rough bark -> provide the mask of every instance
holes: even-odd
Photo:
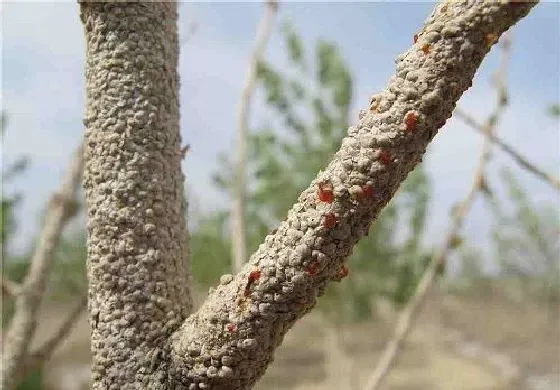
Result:
[[[137,3],[115,4],[81,2],[81,17],[84,25],[87,45],[87,94],[84,186],[87,204],[89,304],[93,358],[93,389],[161,388],[157,385],[166,380],[167,372],[164,362],[169,360],[168,341],[192,309],[189,282],[188,245],[185,218],[186,209],[181,168],[181,143],[179,129],[179,99],[177,15],[176,3]]]
[[[369,226],[425,152],[425,148],[451,113],[457,100],[470,85],[475,72],[494,40],[529,11],[534,4],[454,1],[438,5],[419,34],[418,42],[397,60],[397,72],[385,90],[372,98],[369,109],[361,112],[357,125],[352,126],[333,160],[304,191],[277,230],[269,236],[237,276],[224,276],[198,312],[186,318],[190,310],[182,180],[178,154],[179,148],[176,13],[175,4],[151,3],[129,5],[81,4],[87,39],[87,159],[84,185],[87,197],[90,294],[94,388],[207,389],[249,389],[263,374],[288,329],[313,306],[329,280],[337,277],[354,244],[368,231]],[[326,214],[335,213],[336,226],[323,226]]]
[[[428,295],[436,282],[441,269],[445,269],[448,258],[454,248],[454,243],[459,235],[465,220],[473,205],[477,195],[486,188],[485,171],[490,160],[492,147],[491,142],[508,101],[507,97],[506,78],[510,44],[508,40],[503,49],[501,65],[495,75],[497,94],[496,106],[481,129],[485,137],[473,177],[472,183],[466,195],[454,210],[450,227],[446,233],[443,245],[434,255],[429,265],[418,284],[415,291],[399,315],[396,323],[394,335],[389,341],[369,379],[364,388],[366,390],[378,390],[383,384],[387,376],[395,365],[409,334],[412,330],[421,311]],[[504,34],[504,40],[508,37]]]

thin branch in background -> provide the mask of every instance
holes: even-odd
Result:
[[[81,180],[83,169],[83,150],[81,144],[75,154],[59,192],[53,194],[48,204],[43,227],[39,240],[32,258],[29,270],[25,277],[15,301],[14,314],[6,334],[2,358],[1,377],[2,389],[11,389],[14,385],[19,371],[22,367],[32,338],[36,328],[39,308],[46,289],[47,281],[52,267],[55,251],[60,239],[62,231],[66,224],[76,212],[76,197],[81,184]]]
[[[1,276],[3,277],[0,280],[2,293],[7,294],[9,297],[14,298],[20,293],[21,287],[19,284],[9,279],[5,276]]]
[[[81,314],[85,311],[87,304],[87,294],[84,293],[80,300],[79,300],[69,312],[67,316],[54,333],[39,347],[28,355],[25,360],[23,367],[18,374],[22,378],[30,373],[44,362],[50,358],[56,349],[68,336],[77,322]]]
[[[493,134],[490,137],[491,141],[499,147],[503,151],[510,155],[516,162],[527,170],[557,189],[560,189],[560,179],[559,179],[539,168],[511,146],[509,145],[500,138]],[[455,114],[474,130],[480,133],[484,133],[483,125],[479,123],[469,114],[457,107]]]
[[[502,47],[502,61],[500,67],[495,74],[495,79],[497,91],[497,101],[495,109],[488,118],[486,124],[481,127],[485,136],[478,162],[469,191],[465,197],[454,210],[452,223],[445,237],[444,244],[432,259],[418,284],[414,293],[398,317],[395,332],[392,338],[390,339],[364,389],[369,390],[378,390],[385,379],[396,363],[398,356],[402,349],[405,341],[421,311],[424,302],[435,282],[439,273],[444,269],[447,258],[455,246],[456,242],[464,221],[472,206],[478,192],[485,189],[486,181],[484,172],[491,156],[492,139],[499,119],[507,105],[507,91],[505,81],[510,46],[508,37],[504,35],[505,43]]]
[[[277,13],[278,3],[274,0],[267,0],[265,12],[257,29],[255,47],[249,59],[249,65],[239,103],[237,117],[237,157],[233,201],[231,215],[232,237],[232,250],[233,268],[236,272],[240,270],[247,259],[246,226],[246,175],[247,153],[246,140],[247,136],[251,98],[257,86],[257,77],[258,65],[261,57],[262,57],[271,34],[274,19]]]
[[[188,28],[186,32],[182,34],[182,38],[180,41],[181,46],[189,42],[192,38],[198,29],[198,23],[197,23],[193,21],[189,23]]]

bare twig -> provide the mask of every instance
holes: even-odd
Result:
[[[246,177],[247,149],[246,144],[251,98],[257,85],[257,74],[259,62],[264,52],[271,33],[274,19],[277,12],[278,4],[276,0],[268,0],[266,3],[266,9],[257,29],[255,46],[249,60],[249,65],[239,103],[237,117],[237,147],[236,178],[231,215],[232,237],[232,249],[233,267],[235,271],[239,271],[247,259],[246,236]]]
[[[193,21],[189,23],[187,32],[182,37],[180,41],[181,45],[183,45],[189,42],[192,38],[198,29],[198,23],[197,23]]]
[[[531,162],[525,157],[511,146],[495,135],[490,135],[490,140],[495,144],[503,151],[509,155],[520,165],[549,184],[557,189],[560,189],[560,179],[546,172]],[[457,107],[455,114],[474,130],[480,133],[484,133],[483,126],[479,123],[469,114]]]
[[[491,155],[491,137],[494,133],[499,118],[507,105],[507,92],[505,84],[505,76],[509,54],[509,41],[504,37],[503,53],[501,65],[495,75],[497,94],[497,102],[494,111],[489,117],[482,128],[485,136],[478,162],[470,189],[465,197],[454,210],[452,223],[445,237],[444,244],[435,255],[421,278],[413,295],[398,317],[395,332],[384,351],[366,385],[364,390],[378,390],[395,363],[408,335],[413,327],[428,294],[434,284],[439,273],[444,269],[447,258],[454,247],[465,218],[470,210],[478,192],[485,189],[486,184],[484,172]]]
[[[82,147],[80,146],[76,152],[66,177],[63,182],[60,192],[53,194],[48,205],[43,228],[31,262],[30,268],[23,282],[15,303],[15,311],[6,335],[2,357],[1,378],[2,388],[8,390],[12,388],[19,369],[22,367],[28,348],[36,327],[38,310],[45,291],[47,279],[52,267],[55,250],[59,242],[62,231],[66,223],[75,212],[76,203],[75,198],[81,182],[83,167]]]
[[[44,362],[50,358],[56,349],[68,336],[81,315],[85,310],[87,303],[87,294],[84,293],[82,297],[69,312],[67,316],[50,338],[43,343],[40,347],[30,353],[26,358],[23,367],[19,372],[20,377],[24,377]]]
[[[12,298],[15,298],[20,292],[21,286],[17,283],[4,276],[0,279],[1,285],[1,289],[4,294],[6,294]]]

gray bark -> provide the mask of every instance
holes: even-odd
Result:
[[[456,101],[470,85],[475,72],[495,39],[529,11],[534,4],[456,1],[438,5],[421,30],[417,44],[397,59],[397,71],[385,90],[372,98],[369,109],[362,111],[356,126],[352,126],[333,160],[302,194],[274,234],[270,234],[236,277],[226,276],[197,312],[188,316],[191,310],[182,175],[180,169],[179,103],[178,98],[176,5],[167,3],[149,3],[126,5],[82,3],[82,14],[87,42],[86,172],[84,182],[88,211],[88,264],[94,389],[249,389],[264,373],[284,335],[299,318],[312,309],[318,297],[345,262],[357,241],[368,231],[369,226],[425,152],[425,148],[454,109]],[[333,187],[333,203],[319,200],[319,184],[328,181]],[[334,212],[338,221],[335,227],[323,227],[324,216]]]
[[[159,388],[167,380],[170,338],[191,311],[192,307],[189,285],[188,247],[183,184],[184,178],[181,172],[181,142],[179,130],[179,97],[177,16],[176,3],[139,3],[133,4],[81,3],[81,17],[84,25],[87,45],[87,96],[84,188],[87,202],[89,305],[93,359],[93,389]]]

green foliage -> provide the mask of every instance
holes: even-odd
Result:
[[[299,66],[302,70],[306,70],[306,65],[304,61],[304,48],[300,39],[293,27],[290,23],[285,23],[283,26],[283,32],[285,36],[285,41],[287,48],[289,57],[292,63]]]
[[[560,224],[557,208],[552,206],[537,206],[529,200],[527,193],[509,170],[503,170],[501,177],[506,188],[512,205],[512,212],[506,212],[497,201],[491,204],[496,220],[496,225],[493,230],[493,236],[497,258],[503,275],[507,278],[514,278],[527,281],[525,287],[532,287],[525,292],[534,297],[554,303],[560,302],[560,264],[558,257],[560,246]],[[529,281],[535,278],[539,280],[539,288],[535,289]]]
[[[457,277],[447,286],[451,292],[468,295],[475,295],[481,297],[486,297],[493,294],[493,286],[495,282],[492,277],[488,275],[484,269],[483,264],[485,257],[484,253],[477,248],[463,245],[460,250],[459,254],[460,258],[460,268]]]
[[[340,146],[349,125],[349,113],[353,91],[352,77],[337,46],[322,40],[317,43],[311,59],[300,38],[288,25],[284,30],[288,60],[292,68],[285,73],[264,62],[259,64],[258,77],[273,115],[265,124],[250,132],[248,139],[249,160],[248,167],[249,185],[247,211],[247,239],[250,252],[254,251],[269,231],[277,226],[302,191],[331,159]],[[424,169],[420,167],[412,173],[398,192],[396,199],[383,211],[367,237],[358,244],[350,261],[351,276],[338,284],[332,283],[318,306],[335,321],[352,321],[369,318],[373,315],[371,308],[372,298],[376,295],[385,295],[397,304],[406,302],[430,258],[421,252],[421,244],[430,192],[430,185]],[[217,218],[209,218],[192,234],[192,249],[195,279],[207,282],[218,277],[217,270],[222,270],[226,259],[231,259],[228,240],[224,232],[227,213]],[[215,176],[215,184],[230,195],[234,178],[231,168],[232,164],[226,156],[220,156],[221,173]],[[209,248],[212,253],[206,253],[204,248]]]
[[[57,248],[54,260],[54,267],[49,282],[48,298],[59,301],[74,301],[87,290],[86,265],[87,254],[86,239],[85,234],[79,233],[62,238]]]
[[[17,390],[41,390],[43,387],[42,383],[43,379],[43,375],[41,370],[37,370],[29,374],[22,382],[17,385]]]
[[[548,107],[547,111],[549,115],[555,118],[560,118],[560,104],[553,104]]]
[[[5,259],[9,245],[9,239],[14,233],[16,228],[16,224],[14,216],[15,207],[21,202],[21,194],[17,193],[9,195],[2,192],[2,198],[0,212],[0,244],[2,247],[2,259]],[[4,185],[8,183],[11,180],[25,172],[29,164],[29,161],[27,157],[21,157],[7,167],[2,173],[2,180]],[[2,112],[0,122],[0,135],[3,139],[7,123],[7,116],[5,112]]]
[[[228,213],[220,212],[202,219],[195,230],[191,234],[191,239],[190,243],[192,272],[195,277],[196,282],[203,286],[207,287],[215,284],[220,275],[228,272],[230,268],[231,258],[230,240],[225,230],[225,224]]]

